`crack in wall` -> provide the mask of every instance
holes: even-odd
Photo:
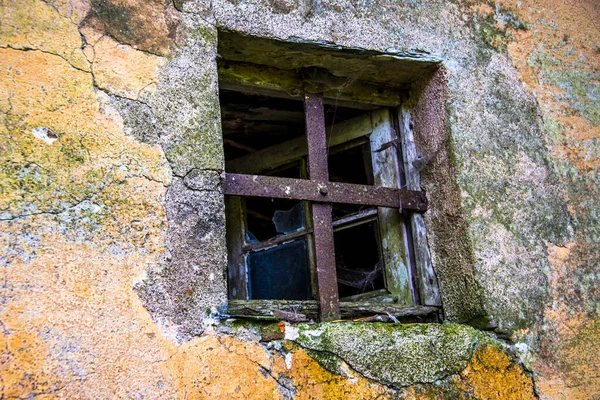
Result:
[[[9,44],[5,46],[0,46],[0,49],[11,49],[11,50],[27,52],[36,51],[46,54],[55,56],[60,58],[65,61],[68,65],[77,70],[86,73],[91,73],[91,71],[87,71],[72,64],[68,59],[61,55],[53,52],[36,48],[23,46],[15,46]]]

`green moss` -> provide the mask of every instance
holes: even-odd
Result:
[[[195,168],[200,169],[206,169],[219,170],[223,169],[224,162],[224,158],[222,138],[219,122],[220,111],[218,107],[218,100],[211,95],[206,98],[203,104],[199,105],[201,111],[200,115],[190,119],[184,128],[181,137],[171,143],[165,144],[165,155],[173,167],[176,174],[183,175]],[[211,102],[212,98],[215,102]]]
[[[340,375],[344,374],[341,368],[342,362],[341,358],[332,353],[324,351],[318,351],[307,349],[306,351],[308,355],[316,361],[322,367],[326,370],[334,374]]]
[[[190,32],[190,36],[195,39],[199,40],[203,45],[208,46],[216,46],[218,41],[218,33],[217,29],[213,26],[199,26]]]
[[[600,86],[597,81],[600,81],[600,73],[571,69],[548,69],[543,75],[544,79],[550,83],[563,89],[569,96],[571,107],[582,117],[595,125],[600,125]]]
[[[331,371],[339,369],[340,360],[344,361],[352,368],[367,377],[395,387],[410,385],[419,382],[433,382],[451,374],[457,373],[465,367],[472,354],[472,350],[475,343],[488,340],[485,336],[469,327],[455,324],[391,324],[328,323],[316,325],[300,325],[296,342],[308,350],[323,367]]]
[[[331,88],[323,84],[311,83],[311,87],[307,88],[306,82],[304,82],[299,74],[293,71],[246,63],[221,62],[219,66],[219,81],[224,82],[229,82],[283,91],[289,94],[299,94],[306,90],[310,92],[321,93],[326,97],[337,98],[341,96],[346,100],[370,103],[393,104],[401,104],[401,97],[398,89],[367,82],[356,81],[341,89]],[[336,78],[340,81],[342,87],[346,82],[346,78]]]
[[[61,147],[60,151],[64,158],[65,164],[83,164],[85,161],[85,153],[86,155],[85,149],[80,146],[73,140],[69,140],[68,142],[64,143]]]
[[[6,177],[5,183],[2,186],[2,190],[7,192],[16,190],[25,193],[41,193],[47,190],[51,185],[51,178],[47,176],[45,172],[35,163],[22,164],[9,162],[2,167],[3,173]]]
[[[184,4],[186,0],[173,0],[173,4],[175,8],[179,11],[182,11],[183,7],[183,3]]]
[[[528,30],[527,24],[519,18],[517,13],[508,8],[501,7],[499,4],[489,1],[488,5],[495,9],[495,13],[482,16],[475,13],[471,24],[476,35],[477,43],[476,50],[477,62],[481,64],[486,63],[494,52],[506,53],[508,44],[515,39],[510,30]],[[465,5],[471,7],[470,2]]]

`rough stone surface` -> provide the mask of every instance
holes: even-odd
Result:
[[[407,398],[588,399],[600,396],[597,350],[599,342],[600,178],[599,115],[600,11],[594,0],[502,0],[498,2],[297,0],[273,1],[0,0],[0,337],[0,397],[5,398]],[[414,85],[410,97],[419,152],[435,153],[421,180],[433,207],[426,216],[432,252],[448,320],[474,325],[309,325],[283,328],[289,340],[259,343],[260,329],[252,324],[215,319],[226,303],[226,258],[222,188],[223,155],[217,87],[217,28],[273,38],[322,42],[381,51],[423,53],[443,62],[443,85]],[[496,328],[484,333],[473,328]]]
[[[333,324],[322,324],[317,327],[309,325],[299,327],[299,337],[295,340],[305,348],[324,353],[324,357],[336,357],[341,359],[358,372],[371,379],[395,387],[408,386],[417,383],[432,383],[459,372],[464,369],[475,344],[484,338],[474,330],[461,325],[417,324],[397,327],[381,323],[363,324],[351,324],[335,323]],[[419,368],[414,367],[418,364]]]

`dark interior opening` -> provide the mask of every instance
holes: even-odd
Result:
[[[226,166],[228,161],[232,160],[262,149],[305,135],[304,112],[303,103],[300,99],[296,100],[276,98],[227,90],[220,90],[220,98],[222,125]]]
[[[339,298],[350,296],[385,288],[383,266],[380,256],[380,252],[378,236],[378,225],[374,220],[346,229],[335,232],[334,239],[338,284]]]
[[[335,148],[331,149],[329,157],[329,181],[368,185],[373,185],[373,174],[369,141],[365,139],[352,147],[343,149]],[[336,219],[358,212],[371,207],[349,204],[342,204],[338,203],[333,205],[333,218]]]

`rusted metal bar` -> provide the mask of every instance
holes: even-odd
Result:
[[[391,188],[335,182],[319,181],[266,176],[227,173],[225,178],[224,189],[225,194],[232,195],[304,200],[316,202],[354,204],[398,208],[422,212],[427,210],[427,200],[423,192]]]
[[[332,208],[330,204],[312,203],[313,227],[319,301],[319,312],[321,321],[332,321],[340,318],[339,300],[337,284],[336,263],[335,259],[332,217]],[[308,152],[308,163],[309,179],[324,182],[329,181],[328,164],[328,151],[325,127],[325,121],[322,96],[310,94],[305,94],[304,99],[306,132]],[[328,188],[326,184],[318,188],[319,194],[325,198],[328,194]]]
[[[339,304],[337,282],[336,262],[335,258],[332,219],[332,209],[331,205],[315,203],[312,206],[316,265],[318,290],[320,303],[320,321],[327,321],[335,320],[340,318]]]
[[[328,168],[328,153],[324,117],[323,102],[322,97],[311,94],[306,94],[304,100],[306,124],[306,131],[308,151],[308,163],[309,179],[314,180],[325,181],[329,181]]]

